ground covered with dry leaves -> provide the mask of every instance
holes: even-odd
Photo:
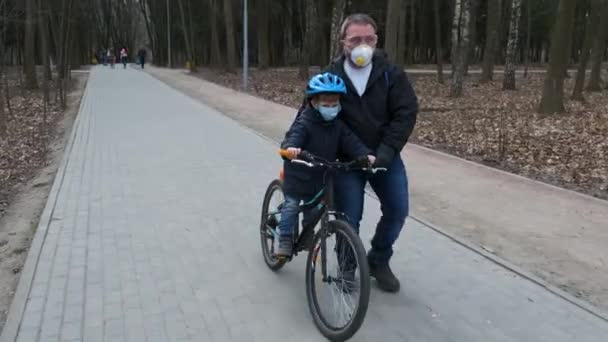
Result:
[[[30,179],[38,170],[47,165],[47,154],[48,146],[54,136],[54,127],[63,112],[56,101],[49,105],[45,113],[42,91],[28,91],[21,88],[18,76],[8,75],[10,106],[10,113],[7,105],[6,109],[8,116],[7,131],[5,135],[0,134],[0,217],[2,217],[11,199],[16,193],[19,187]],[[54,96],[54,91],[51,91],[51,96]]]
[[[566,101],[567,114],[545,116],[536,114],[541,95],[544,74],[533,74],[527,78],[517,78],[517,91],[502,91],[502,75],[497,75],[494,82],[479,84],[477,75],[473,75],[466,81],[464,97],[458,98],[449,98],[449,84],[439,84],[434,75],[417,75],[413,72],[410,77],[418,95],[421,109],[412,142],[521,175],[602,198],[608,199],[608,90],[601,93],[585,93],[586,102]],[[297,79],[297,69],[281,68],[262,71],[253,69],[250,74],[250,92],[254,95],[289,106],[300,107],[305,83]],[[205,69],[200,71],[199,76],[216,83],[236,89],[241,87],[241,75],[222,72],[215,70]],[[568,78],[565,85],[565,93],[570,95],[574,82],[573,78]]]

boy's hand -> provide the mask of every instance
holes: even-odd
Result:
[[[300,148],[290,147],[286,149],[289,154],[289,158],[292,159],[296,159],[300,153],[301,151],[301,149]]]

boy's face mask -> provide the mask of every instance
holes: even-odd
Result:
[[[330,106],[321,104],[317,104],[316,108],[319,112],[325,121],[330,121],[334,120],[337,116],[341,109],[341,106],[338,102],[336,105]]]

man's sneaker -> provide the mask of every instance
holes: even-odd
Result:
[[[400,291],[400,282],[393,273],[388,263],[377,264],[372,262],[368,254],[368,261],[370,269],[370,276],[375,278],[378,286],[381,290],[394,293]]]
[[[279,244],[278,248],[276,252],[276,256],[279,258],[288,258],[292,256],[293,248],[293,237],[290,235],[279,235]]]

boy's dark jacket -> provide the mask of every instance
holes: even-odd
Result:
[[[389,61],[384,51],[377,48],[372,61],[372,70],[363,97],[359,95],[344,70],[345,55],[335,59],[324,71],[340,76],[345,82],[347,87],[347,93],[341,97],[342,111],[339,116],[366,145],[376,152],[377,157],[380,157],[377,152],[391,150],[393,154],[402,150],[413,131],[416,121],[418,109],[418,102],[414,91],[403,69]],[[308,102],[305,98],[299,112],[304,109]]]
[[[328,122],[323,119],[318,111],[309,104],[298,116],[289,129],[280,148],[296,147],[328,160],[335,160],[338,155],[344,155],[355,159],[372,153],[352,132],[342,121],[338,119]],[[310,168],[304,165],[297,164],[286,161],[284,165],[285,182],[283,191],[288,195],[296,196],[304,198],[313,196],[321,190],[324,182],[323,178],[324,170],[319,168]]]

